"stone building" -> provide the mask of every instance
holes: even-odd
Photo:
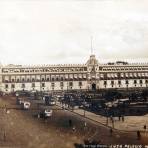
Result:
[[[0,87],[1,91],[6,92],[12,92],[18,90],[30,90],[47,91],[56,90],[60,91],[65,90],[88,90],[93,89],[95,90],[100,89],[104,89],[119,88],[123,89],[132,88],[144,88],[148,86],[148,64],[142,63],[144,64],[132,64],[125,62],[117,61],[119,62],[113,63],[102,64],[98,62],[98,61],[92,53],[89,59],[85,64],[79,64],[51,65],[35,66],[31,66],[13,65],[1,66],[0,73]]]

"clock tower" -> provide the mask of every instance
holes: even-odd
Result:
[[[97,88],[97,84],[98,78],[97,80],[98,76],[98,62],[94,54],[92,54],[86,64],[87,64],[88,74],[87,72],[88,78],[88,88],[92,90],[96,90]]]

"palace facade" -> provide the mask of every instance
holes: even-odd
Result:
[[[96,55],[91,55],[89,59],[85,64],[53,65],[35,66],[31,66],[13,65],[1,66],[0,71],[0,87],[1,91],[6,92],[13,92],[19,90],[30,90],[47,91],[56,90],[60,91],[67,90],[92,90],[118,88],[124,89],[133,88],[144,88],[148,86],[148,64],[142,63],[144,64],[133,64],[125,62],[120,62],[103,64],[99,63],[95,56]]]

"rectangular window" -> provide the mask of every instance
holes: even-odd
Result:
[[[32,83],[32,87],[35,87],[35,83]]]
[[[127,79],[125,83],[128,84],[129,84],[129,81]]]
[[[137,80],[134,80],[134,84],[137,84]]]
[[[53,88],[55,85],[55,83],[52,82],[51,85]]]
[[[118,84],[121,85],[121,81],[119,79]]]
[[[7,89],[8,88],[8,84],[5,84],[5,88]]]
[[[15,88],[15,84],[11,84],[11,88]]]
[[[141,85],[143,83],[141,79],[140,82]]]
[[[80,80],[79,85],[80,86],[82,86],[82,82]]]
[[[13,82],[14,82],[14,79],[10,80]]]
[[[45,87],[45,83],[42,83],[42,87]]]
[[[107,81],[104,81],[104,85],[107,85]]]
[[[69,86],[72,87],[73,86],[73,82],[69,82]]]
[[[84,67],[84,71],[87,71],[87,67]]]
[[[22,88],[25,88],[25,84],[22,84]]]
[[[114,81],[111,81],[111,85],[114,85]]]
[[[60,87],[63,87],[64,85],[64,83],[62,82],[60,82]]]

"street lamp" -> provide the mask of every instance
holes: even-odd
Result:
[[[84,108],[84,118],[86,116],[86,112]]]
[[[106,125],[108,125],[108,108],[106,106],[105,111],[106,109],[106,114],[107,120],[106,121]]]

